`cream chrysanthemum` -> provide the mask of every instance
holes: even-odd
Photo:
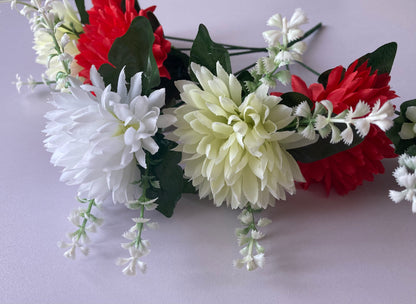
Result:
[[[72,29],[78,33],[82,33],[83,29],[76,12],[72,6],[66,1],[53,1],[50,3],[51,7],[51,13],[54,14],[57,21],[62,23],[62,25],[56,28],[55,35],[56,40],[59,44],[65,33],[68,40],[64,48],[65,53],[74,58],[79,52],[76,43],[79,37],[67,29]],[[33,48],[37,54],[36,62],[47,67],[45,74],[50,81],[55,81],[58,73],[64,71],[61,60],[58,56],[51,57],[54,52],[56,45],[53,38],[50,33],[44,30],[40,29],[34,31],[34,44]],[[81,67],[73,60],[70,67],[71,69],[71,76],[76,77],[81,69]],[[62,89],[59,86],[58,89]]]
[[[186,103],[175,111],[178,120],[175,125],[177,129],[173,133],[179,144],[178,149],[183,152],[183,162],[185,166],[185,175],[191,179],[194,186],[198,188],[200,197],[211,196],[219,207],[224,201],[233,208],[243,208],[249,204],[255,208],[265,208],[269,205],[274,205],[275,199],[285,199],[285,190],[291,194],[295,192],[294,181],[304,181],[295,159],[285,149],[286,145],[297,141],[300,136],[293,131],[281,131],[294,119],[291,108],[279,104],[280,98],[267,95],[267,87],[263,86],[242,100],[242,87],[234,75],[229,75],[217,62],[217,76],[213,75],[209,70],[196,64],[190,65],[203,89],[188,81],[178,81],[176,84],[180,91],[182,100]]]
[[[52,153],[51,162],[55,165],[64,168],[60,179],[70,185],[79,185],[78,196],[87,199],[95,199],[99,202],[105,199],[111,192],[114,202],[126,203],[139,198],[140,192],[139,186],[135,183],[140,180],[140,171],[137,164],[146,169],[145,150],[153,154],[157,152],[159,147],[152,138],[159,128],[164,128],[170,125],[175,121],[175,117],[171,115],[160,115],[160,109],[164,104],[165,90],[161,89],[153,92],[149,97],[141,96],[142,84],[141,73],[137,73],[131,80],[129,92],[127,91],[124,72],[120,73],[117,92],[112,92],[110,86],[105,87],[102,79],[94,67],[91,70],[91,80],[93,85],[82,85],[76,80],[72,80],[71,94],[63,93],[55,95],[54,105],[57,109],[47,113],[46,117],[49,121],[44,132],[48,135],[45,144],[47,150]]]

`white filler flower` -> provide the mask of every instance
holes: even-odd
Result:
[[[81,69],[79,65],[73,59],[79,52],[76,43],[78,39],[78,35],[66,29],[73,29],[80,33],[83,31],[82,24],[78,19],[76,11],[67,0],[61,1],[53,1],[49,2],[50,7],[48,6],[51,15],[55,19],[53,22],[61,25],[55,29],[54,33],[49,32],[44,28],[40,28],[34,27],[34,44],[33,48],[37,54],[36,62],[47,67],[46,73],[48,80],[55,81],[59,72],[64,72],[64,68],[62,64],[62,60],[67,58],[58,55],[56,51],[57,42],[64,52],[70,63],[71,76],[76,77]],[[65,82],[59,83],[57,89],[63,89]],[[35,25],[37,21],[35,20],[30,21]]]
[[[280,98],[267,95],[267,86],[262,86],[255,92],[250,94],[242,100],[242,87],[234,75],[229,75],[217,62],[217,77],[206,68],[195,64],[190,65],[203,89],[188,81],[180,81],[176,83],[181,93],[181,98],[186,104],[176,110],[177,119],[175,135],[179,144],[178,148],[183,152],[183,162],[185,166],[185,175],[191,179],[194,186],[198,188],[201,197],[211,196],[217,206],[225,202],[233,208],[243,208],[249,204],[255,208],[265,208],[269,205],[274,205],[275,199],[285,199],[285,190],[292,194],[296,191],[294,181],[304,181],[295,159],[286,150],[288,144],[302,136],[292,131],[280,131],[293,121],[292,108],[279,104]]]
[[[48,121],[45,131],[47,138],[44,142],[47,150],[52,153],[51,162],[56,166],[64,167],[60,180],[70,185],[79,185],[78,196],[85,199],[96,199],[99,203],[111,193],[114,202],[125,203],[137,199],[140,195],[140,187],[136,184],[140,179],[140,172],[137,163],[142,167],[146,168],[145,155],[145,149],[152,154],[158,152],[158,146],[152,138],[159,128],[164,128],[170,125],[175,121],[175,117],[171,115],[160,115],[160,109],[164,104],[165,90],[161,89],[153,92],[149,97],[141,95],[142,87],[141,72],[132,77],[129,92],[127,91],[124,71],[120,73],[117,92],[112,92],[110,86],[105,87],[104,82],[93,66],[90,77],[93,85],[82,85],[76,80],[72,79],[71,94],[63,93],[55,95],[53,104],[57,109],[46,113]]]

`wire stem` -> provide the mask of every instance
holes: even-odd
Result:
[[[320,73],[308,66],[302,62],[300,61],[294,61],[297,63],[302,66],[302,67],[306,69],[312,73],[318,76],[320,76]]]

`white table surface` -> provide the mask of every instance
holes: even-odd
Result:
[[[327,198],[320,185],[307,192],[301,190],[294,196],[265,212],[274,222],[264,229],[268,236],[263,242],[267,255],[266,269],[249,272],[232,268],[232,260],[239,257],[234,231],[238,226],[237,211],[215,207],[210,201],[187,195],[181,199],[173,217],[169,220],[155,212],[150,216],[161,225],[158,230],[145,232],[152,245],[152,253],[144,259],[148,264],[148,274],[127,278],[115,264],[116,258],[127,254],[119,245],[123,240],[121,234],[132,225],[130,218],[138,215],[124,207],[107,202],[100,215],[105,218],[104,226],[93,237],[90,257],[80,256],[76,261],[66,260],[55,243],[74,227],[65,218],[77,204],[75,200],[76,189],[59,182],[59,170],[49,163],[49,155],[43,148],[44,115],[51,107],[45,102],[51,98],[47,90],[39,89],[31,93],[24,88],[20,96],[12,84],[16,72],[27,78],[30,74],[39,76],[44,69],[34,63],[35,56],[31,47],[32,35],[25,19],[6,4],[0,4],[1,110],[0,133],[0,303],[168,303],[280,303],[284,304],[345,303],[389,303],[416,304],[416,219],[408,203],[395,204],[387,198],[387,190],[396,186],[390,174],[397,164],[395,160],[384,161],[386,172],[343,198],[334,194]],[[308,41],[309,48],[303,60],[320,72],[340,64],[347,65],[356,58],[390,41],[398,41],[399,48],[392,72],[391,86],[401,97],[398,102],[415,98],[416,46],[416,2],[412,0],[325,1],[295,0],[289,1],[267,0],[262,1],[234,0],[187,1],[141,1],[142,8],[154,4],[158,5],[156,13],[168,35],[194,38],[199,23],[205,23],[216,41],[263,47],[262,31],[267,30],[266,21],[275,11],[290,16],[295,8],[302,7],[311,19],[307,30],[321,20],[326,27]],[[256,55],[232,58],[235,71],[253,62]],[[301,68],[292,69],[311,83],[315,77]]]

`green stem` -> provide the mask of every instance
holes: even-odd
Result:
[[[16,1],[16,3],[21,5],[29,7],[37,10],[38,8],[26,2],[22,1]],[[0,3],[8,3],[12,2],[9,0],[5,0],[7,1],[0,1]]]
[[[142,194],[140,198],[139,197],[139,201],[144,202],[148,201],[147,194],[147,189],[149,189],[151,185],[150,186],[149,177],[149,167],[145,168],[145,172],[142,176],[141,182]],[[138,233],[137,237],[134,241],[134,244],[137,249],[142,241],[141,237],[144,225],[144,223],[137,223],[136,225]],[[141,204],[140,211],[140,218],[142,219],[144,218],[145,206]]]
[[[76,232],[77,238],[77,242],[81,237],[81,236],[85,234],[85,228],[88,221],[91,215],[91,212],[92,208],[95,204],[95,200],[93,199],[91,200],[89,200],[89,204],[87,209],[85,213],[84,219],[80,227]]]
[[[401,112],[396,110],[395,110],[394,114],[395,112],[395,114],[400,116],[401,114]]]
[[[245,71],[255,66],[257,64],[255,63],[252,64],[242,69],[235,73],[235,75],[238,75],[244,71]]]
[[[177,37],[171,36],[169,36],[165,35],[165,37],[166,39],[175,40],[187,42],[189,42],[193,43],[195,41],[191,39]]]
[[[138,235],[134,243],[135,243],[135,247],[138,248],[142,240],[142,238],[141,237],[144,225],[143,223],[137,223],[136,226],[138,231]],[[145,208],[143,204],[141,207],[140,214],[140,218],[144,219],[144,212]]]
[[[70,28],[65,25],[63,25],[63,24],[59,27],[75,35],[79,38],[80,36],[83,32],[77,32],[73,29]]]
[[[265,50],[261,49],[263,50],[253,50],[238,52],[234,53],[230,53],[230,56],[234,56],[248,54],[261,52],[265,52]]]
[[[229,44],[217,43],[227,48],[233,50],[249,50],[261,52],[267,52],[267,49],[265,48],[253,47],[249,47],[234,45]],[[171,36],[165,36],[166,39],[176,40],[181,41],[193,43],[195,41],[192,39],[183,38]]]
[[[308,66],[302,62],[300,61],[294,61],[297,63],[302,66],[302,67],[306,69],[312,73],[318,76],[320,76],[320,73]]]
[[[287,47],[290,47],[296,43],[305,39],[316,31],[320,29],[322,27],[322,23],[318,23],[317,25],[312,28],[308,31],[301,37],[288,43]]]

